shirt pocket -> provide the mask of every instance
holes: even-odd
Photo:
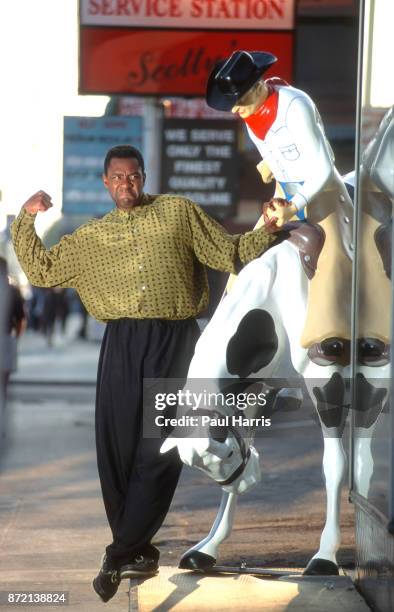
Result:
[[[282,146],[281,145],[279,149],[281,154],[285,160],[290,162],[297,161],[300,157],[300,153],[295,143],[292,143],[287,145]]]
[[[292,133],[286,126],[282,126],[281,128],[277,130],[273,136],[273,142],[281,158],[287,162],[296,162],[301,156],[297,141]]]

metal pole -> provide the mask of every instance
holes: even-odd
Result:
[[[158,103],[156,98],[146,98],[144,109],[143,144],[143,150],[145,161],[146,171],[147,177],[145,187],[146,193],[157,194],[160,190],[160,180],[161,150],[162,140],[161,136],[162,128],[162,107]]]
[[[3,387],[3,376],[4,348],[5,317],[5,313],[7,294],[8,286],[7,279],[0,271],[0,451],[1,453],[4,435],[5,421],[5,390]]]
[[[351,365],[350,372],[351,394],[351,409],[349,451],[349,488],[351,492],[354,485],[354,416],[355,412],[354,408],[356,399],[355,380],[357,369],[357,317],[358,305],[357,298],[358,276],[357,264],[358,242],[358,233],[360,222],[360,191],[361,139],[361,126],[362,106],[363,84],[363,63],[365,15],[365,0],[361,0],[360,4],[359,21],[359,27],[357,85],[356,131],[355,154],[355,169],[354,212],[353,245],[354,245],[353,258],[352,290],[351,311],[352,309],[351,323]]]

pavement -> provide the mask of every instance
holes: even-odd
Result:
[[[97,572],[102,552],[111,539],[105,516],[96,469],[94,438],[94,383],[99,347],[99,343],[79,341],[70,333],[66,338],[56,335],[53,347],[48,347],[43,337],[28,333],[21,341],[18,371],[13,378],[7,410],[8,424],[0,461],[0,611],[18,609],[15,604],[3,603],[6,592],[68,592],[70,610],[74,612],[105,610],[150,612],[219,610],[302,611],[328,611],[363,612],[369,609],[356,590],[348,575],[331,578],[308,578],[300,576],[299,572],[316,548],[324,514],[324,494],[321,481],[321,457],[320,444],[313,421],[289,430],[290,442],[272,438],[261,441],[264,470],[262,484],[242,499],[232,537],[223,546],[220,562],[228,565],[246,561],[248,565],[283,566],[293,575],[272,579],[234,574],[215,576],[190,573],[177,569],[177,561],[183,551],[207,534],[216,511],[220,494],[217,488],[197,471],[185,469],[170,512],[155,540],[162,552],[160,573],[157,577],[143,581],[123,581],[116,596],[104,605],[92,590],[91,581]],[[342,528],[343,541],[340,557],[343,566],[351,568],[354,558],[353,509],[347,503],[344,489]],[[46,610],[58,610],[61,606],[45,605]],[[32,610],[38,606],[22,604],[24,609]]]
[[[18,360],[18,368],[12,378],[13,383],[65,382],[89,384],[94,385],[96,380],[97,363],[100,345],[100,341],[86,341],[79,339],[77,335],[79,320],[79,315],[73,316],[68,319],[65,335],[57,328],[50,347],[46,339],[42,334],[29,331],[24,334],[19,341]]]

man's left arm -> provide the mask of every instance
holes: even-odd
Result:
[[[188,213],[194,253],[201,263],[215,269],[230,273],[237,273],[242,266],[260,255],[272,245],[276,238],[275,234],[271,233],[270,227],[263,226],[253,231],[249,231],[242,235],[231,235],[217,222],[206,213],[197,205],[191,202],[188,206]]]

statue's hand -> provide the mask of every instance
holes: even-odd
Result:
[[[297,212],[295,205],[283,198],[271,198],[271,201],[263,203],[263,216],[266,225],[270,227],[272,231],[278,230],[294,216]]]

